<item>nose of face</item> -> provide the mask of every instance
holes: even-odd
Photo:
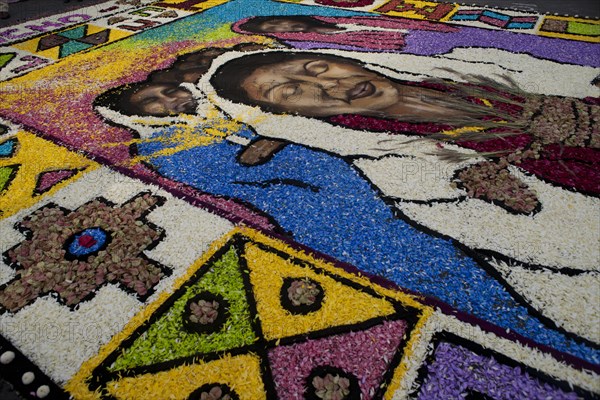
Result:
[[[293,79],[297,81],[310,83],[321,87],[324,89],[331,89],[335,87],[339,84],[339,78],[334,76],[327,76],[324,74],[317,76],[304,75],[298,76],[294,76]]]
[[[339,85],[339,83],[338,79],[334,78],[325,78],[320,81],[320,85],[326,90],[336,89]]]
[[[180,96],[178,96],[176,92],[174,93],[162,93],[160,98],[162,103],[167,107],[177,105],[181,100]]]
[[[160,113],[170,114],[175,113],[180,111],[180,104],[187,100],[184,96],[177,92],[165,91],[161,91],[154,94],[155,98],[154,102],[156,109],[160,109]]]
[[[342,73],[324,60],[316,60],[308,63],[304,66],[305,69],[308,73],[304,77],[306,81],[317,85],[326,90],[336,89],[340,84],[340,80],[344,78],[347,74]]]

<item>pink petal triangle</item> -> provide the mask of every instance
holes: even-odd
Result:
[[[37,185],[34,191],[35,194],[38,195],[45,193],[58,183],[67,179],[73,176],[81,170],[78,169],[65,169],[61,170],[50,171],[44,172],[38,175]]]
[[[307,378],[313,369],[320,366],[333,366],[353,375],[358,378],[363,400],[369,400],[379,387],[387,371],[391,367],[390,363],[396,354],[401,344],[406,328],[406,322],[401,320],[385,321],[380,324],[362,331],[345,333],[292,345],[276,347],[269,352],[269,360],[279,398],[303,398]]]

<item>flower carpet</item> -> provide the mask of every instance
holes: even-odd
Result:
[[[418,0],[114,0],[0,30],[0,373],[26,399],[378,399],[596,399],[600,391],[600,20]]]

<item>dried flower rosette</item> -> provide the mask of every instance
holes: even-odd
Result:
[[[211,383],[202,386],[191,394],[188,399],[191,400],[239,400],[239,396],[226,385],[222,384],[215,384]]]
[[[212,333],[220,330],[224,323],[229,317],[228,312],[229,304],[222,296],[208,292],[204,292],[195,296],[186,303],[183,319],[183,323],[186,329],[200,333]]]
[[[195,302],[190,303],[191,314],[189,318],[191,322],[198,323],[205,325],[214,323],[218,316],[219,303],[216,301],[211,302],[203,300],[199,300],[197,303]]]
[[[349,379],[336,375],[328,374],[322,378],[318,376],[314,378],[312,383],[316,390],[315,394],[320,398],[327,400],[342,400],[348,396],[350,392],[350,383]]]
[[[280,293],[280,298],[282,306],[293,314],[307,314],[318,310],[321,308],[324,296],[324,291],[320,284],[313,280],[306,278],[288,278],[284,280]]]
[[[335,367],[329,366],[322,366],[314,369],[309,376],[306,382],[306,388],[305,393],[306,399],[315,400],[357,400],[361,398],[361,391],[358,383],[358,379],[353,375]]]
[[[518,178],[510,173],[508,169],[508,161],[501,159],[496,161],[484,161],[470,166],[459,171],[457,175],[458,181],[457,186],[466,190],[469,197],[482,199],[496,204],[514,213],[521,214],[529,214],[538,210],[541,206],[536,193]]]

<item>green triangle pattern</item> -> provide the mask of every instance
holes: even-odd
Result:
[[[86,35],[87,31],[87,27],[86,25],[82,25],[69,30],[58,33],[58,35],[68,38],[73,40],[82,38]]]
[[[253,343],[257,338],[251,324],[251,316],[245,292],[243,278],[239,266],[239,257],[235,250],[232,246],[222,257],[211,264],[203,265],[202,270],[206,272],[199,277],[197,282],[190,284],[183,292],[179,291],[173,296],[179,296],[162,316],[148,326],[145,332],[140,336],[128,347],[124,349],[109,370],[118,371],[165,362],[184,357],[206,354],[217,351],[227,351]],[[198,294],[206,291],[220,295],[229,302],[229,318],[220,331],[211,334],[190,332],[185,329],[182,322],[185,306],[188,300]]]
[[[19,169],[19,165],[14,165],[10,166],[0,167],[0,192],[2,192],[7,189],[10,184],[10,183],[14,178],[18,169]]]
[[[16,55],[15,53],[3,53],[1,54],[0,55],[0,69],[1,69],[11,61]]]
[[[94,45],[79,42],[75,41],[70,41],[61,46],[60,51],[59,57],[62,58],[78,52],[82,51],[91,47]]]

